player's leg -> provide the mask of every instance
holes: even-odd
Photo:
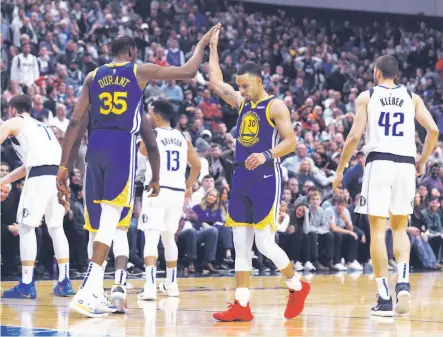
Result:
[[[253,220],[252,205],[249,199],[242,194],[246,191],[247,175],[245,174],[246,168],[238,167],[234,174],[230,200],[229,203],[226,225],[233,227],[233,235],[234,247],[236,254],[235,258],[236,290],[234,304],[229,307],[226,311],[214,313],[213,317],[218,320],[223,321],[250,321],[254,317],[251,312],[249,306],[250,293],[249,288],[249,282],[252,269],[252,247],[254,239],[254,231],[252,227]]]
[[[177,277],[177,270],[178,250],[175,238],[175,234],[177,231],[180,219],[183,212],[183,205],[184,195],[182,192],[174,191],[163,191],[163,193],[168,192],[165,194],[169,195],[170,205],[165,214],[165,229],[167,230],[161,232],[161,238],[165,250],[166,268],[166,281],[159,284],[159,289],[167,293],[171,297],[178,297],[180,293],[179,292]]]
[[[390,296],[388,288],[388,260],[385,240],[387,225],[387,218],[389,215],[389,207],[391,199],[391,189],[393,177],[392,167],[393,162],[385,161],[372,161],[366,165],[362,185],[362,190],[359,204],[355,212],[369,215],[371,241],[370,250],[374,272],[376,279],[378,294],[377,305],[371,309],[371,314],[377,316],[393,316],[392,299]]]
[[[116,184],[109,177],[106,185],[105,180],[104,172],[106,161],[102,158],[97,157],[91,160],[89,157],[86,175],[85,194],[86,203],[85,218],[86,223],[85,228],[89,231],[94,233],[92,247],[92,254],[87,273],[79,291],[71,302],[70,308],[80,313],[89,317],[102,317],[108,312],[113,312],[106,305],[107,301],[104,297],[103,279],[104,275],[103,270],[103,266],[113,240],[123,207],[112,204],[100,202],[104,200],[111,200],[119,196],[116,192],[116,197],[112,198],[112,193],[105,194],[105,186]],[[118,176],[114,176],[118,184],[122,179],[119,182]],[[125,194],[125,190],[120,194]]]
[[[115,235],[113,245],[113,251],[115,259],[115,279],[114,284],[111,289],[110,299],[111,303],[115,306],[118,312],[122,313],[126,312],[126,289],[127,267],[129,256],[129,244],[127,234],[127,230],[129,226],[132,215],[132,211],[131,208],[124,208],[122,212],[118,226]]]
[[[156,274],[157,270],[158,246],[161,231],[163,228],[165,217],[165,208],[161,207],[160,199],[162,191],[161,190],[160,195],[155,198],[148,198],[146,190],[143,195],[142,209],[140,218],[139,219],[139,229],[143,231],[145,236],[144,256],[145,270],[146,273],[143,292],[139,294],[139,298],[145,300],[156,300],[157,296]]]
[[[46,209],[45,216],[49,234],[52,240],[55,256],[57,260],[59,270],[58,283],[54,288],[53,293],[57,296],[70,296],[75,294],[69,276],[69,245],[63,226],[63,220],[65,212],[64,207],[59,204],[57,199],[56,188],[54,178],[53,185],[54,193],[51,200]]]
[[[289,319],[296,317],[301,313],[304,307],[304,303],[310,291],[310,284],[301,281],[287,255],[275,242],[275,232],[277,228],[279,212],[279,206],[281,198],[281,171],[276,162],[273,166],[269,165],[262,167],[257,178],[261,180],[260,183],[255,184],[251,194],[251,198],[254,205],[254,225],[256,245],[259,251],[265,256],[271,260],[284,276],[290,293],[285,313],[285,317]],[[260,191],[267,191],[267,193],[260,193]],[[271,177],[265,179],[266,176]]]
[[[407,233],[407,226],[408,214],[413,213],[413,203],[415,192],[415,166],[411,164],[401,163],[396,163],[397,171],[396,178],[392,188],[390,222],[393,239],[393,246],[394,254],[397,264],[397,268],[398,278],[395,291],[396,289],[397,302],[395,307],[395,311],[400,314],[408,313],[410,306],[410,287],[409,278],[410,242]]]
[[[34,282],[34,268],[37,251],[37,242],[35,228],[39,226],[43,217],[49,195],[40,191],[45,191],[45,186],[41,182],[41,177],[33,177],[26,180],[20,199],[17,214],[17,220],[19,228],[20,238],[20,255],[22,266],[22,275],[18,285],[4,292],[2,298],[37,298],[36,290]]]

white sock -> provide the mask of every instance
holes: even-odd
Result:
[[[236,291],[235,295],[235,299],[239,302],[240,305],[244,307],[248,305],[250,298],[250,292],[248,288],[237,288]]]
[[[383,278],[376,278],[376,282],[379,296],[386,300],[390,298],[388,286],[388,282],[386,277],[381,277]]]
[[[22,282],[26,284],[30,284],[32,282],[33,278],[33,276],[34,266],[22,266]]]
[[[156,283],[156,266],[145,266],[146,278],[147,279],[145,279],[147,283],[155,285]]]
[[[59,270],[59,272],[58,281],[61,282],[66,278],[69,279],[69,262],[67,263],[62,263],[58,264]]]
[[[92,293],[96,293],[98,294],[103,291],[103,271],[102,266],[92,262],[89,263],[89,264],[87,273],[83,282],[82,287],[83,289]]]
[[[115,282],[113,283],[120,285],[126,285],[127,271],[122,269],[118,269],[115,273]]]
[[[177,267],[171,268],[167,267],[166,274],[166,283],[176,283],[177,281]]]
[[[285,280],[286,283],[289,289],[297,291],[299,291],[302,289],[302,285],[300,280],[299,279],[297,275],[294,275],[292,278],[288,279]]]
[[[409,283],[409,264],[407,263],[398,263],[397,266],[398,279],[398,283]]]

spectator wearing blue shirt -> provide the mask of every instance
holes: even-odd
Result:
[[[354,199],[357,194],[361,192],[364,169],[366,157],[364,153],[360,151],[356,154],[357,164],[353,166],[345,172],[343,179],[343,184],[344,188],[348,189],[352,199]]]

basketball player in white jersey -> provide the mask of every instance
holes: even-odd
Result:
[[[392,300],[388,288],[388,261],[385,240],[386,225],[389,218],[394,244],[394,252],[397,264],[398,280],[395,288],[397,300],[395,307],[395,313],[403,314],[409,311],[410,301],[409,267],[410,245],[406,230],[408,216],[413,211],[416,175],[422,175],[426,163],[437,142],[439,131],[432,117],[420,97],[394,82],[398,72],[398,63],[394,57],[386,55],[376,59],[374,70],[374,79],[377,86],[360,94],[356,102],[356,114],[352,128],[346,140],[340,160],[334,185],[335,190],[341,185],[344,169],[356,149],[362,135],[365,131],[365,143],[364,150],[367,154],[360,202],[355,211],[362,214],[368,214],[371,228],[371,244],[370,248],[378,292],[377,305],[370,310],[372,315],[389,317],[394,315]],[[415,118],[426,129],[427,135],[422,153],[416,162],[415,127]]]
[[[161,191],[157,198],[148,198],[148,193],[144,190],[141,215],[139,219],[139,229],[144,231],[145,237],[144,257],[145,261],[146,275],[144,290],[138,297],[144,300],[156,300],[156,265],[158,254],[157,247],[161,236],[165,252],[166,265],[167,269],[166,276],[166,282],[159,285],[160,290],[174,297],[180,296],[177,281],[177,269],[178,251],[174,236],[178,228],[179,222],[182,215],[185,201],[189,202],[192,194],[192,187],[198,177],[201,166],[199,158],[190,141],[186,140],[181,132],[171,127],[171,120],[173,116],[173,106],[168,102],[161,99],[152,103],[150,110],[150,118],[155,130],[156,138],[161,158],[160,175],[160,181]],[[185,180],[186,169],[188,161],[191,166],[190,176]],[[145,181],[149,181],[150,170],[147,166]],[[145,151],[141,145],[141,153]]]
[[[4,292],[3,298],[36,298],[36,292],[33,275],[35,261],[37,253],[37,245],[35,228],[39,226],[44,215],[53,244],[55,255],[57,259],[59,268],[59,276],[58,283],[54,289],[54,295],[61,296],[74,295],[69,275],[69,248],[67,239],[63,229],[64,207],[59,204],[57,199],[56,178],[61,157],[61,146],[50,128],[29,116],[32,108],[32,99],[26,95],[20,95],[12,98],[9,104],[9,112],[13,117],[0,125],[0,143],[3,144],[6,139],[10,139],[15,150],[23,165],[8,174],[0,179],[0,185],[11,183],[26,176],[24,187],[20,198],[17,216],[20,239],[20,252],[22,264],[22,276],[17,286]]]

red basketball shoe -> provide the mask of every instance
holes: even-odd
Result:
[[[245,307],[241,306],[236,299],[233,304],[230,303],[227,310],[223,312],[218,312],[213,314],[214,318],[220,321],[226,322],[239,321],[247,322],[253,320],[254,317],[251,312],[249,304]]]
[[[310,284],[301,280],[302,287],[300,291],[296,291],[292,289],[289,289],[289,293],[287,305],[284,315],[286,319],[290,319],[294,318],[299,315],[303,310],[305,301],[310,291]]]

